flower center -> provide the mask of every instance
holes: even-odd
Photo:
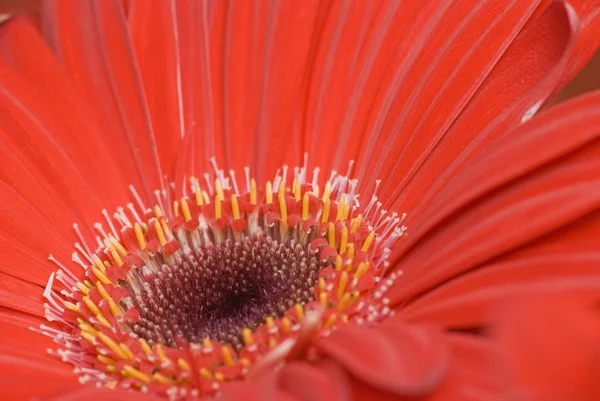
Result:
[[[204,246],[193,249],[173,264],[159,256],[150,266],[155,267],[144,272],[135,271],[129,281],[138,285],[125,285],[135,308],[141,313],[132,328],[133,332],[151,344],[160,343],[176,347],[179,338],[191,343],[199,343],[206,337],[235,347],[238,351],[243,345],[242,332],[245,328],[254,329],[270,317],[276,320],[296,304],[304,305],[314,297],[312,290],[317,283],[320,270],[328,265],[327,261],[320,260],[316,250],[292,240],[287,243],[279,242],[268,236],[255,235],[235,241],[230,239],[220,244]]]
[[[163,394],[173,399],[216,395],[224,384],[282,362],[292,350],[294,357],[313,358],[315,353],[310,344],[346,324],[375,324],[393,313],[388,307],[385,293],[399,273],[386,275],[387,259],[392,246],[403,234],[402,218],[393,213],[388,215],[374,193],[366,204],[360,205],[356,180],[334,173],[320,187],[316,168],[311,182],[307,181],[307,166],[295,168],[291,184],[287,181],[288,169],[284,167],[260,189],[246,170],[246,189],[240,191],[233,172],[229,180],[215,163],[215,183],[207,178],[203,189],[198,179],[191,179],[190,187],[181,189],[182,196],[174,200],[173,191],[156,191],[156,204],[148,208],[132,188],[137,207],[129,203],[127,214],[122,207],[111,218],[103,211],[106,222],[96,224],[98,248],[93,253],[81,230],[74,226],[80,239],[72,259],[83,271],[75,272],[51,257],[59,269],[51,275],[44,293],[47,319],[53,324],[42,325],[38,331],[53,338],[60,348],[51,353],[74,365],[81,381],[109,387],[120,387]]]

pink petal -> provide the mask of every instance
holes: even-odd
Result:
[[[341,368],[332,362],[323,362],[316,364],[311,364],[304,362],[292,362],[284,367],[279,375],[278,380],[280,390],[285,392],[299,401],[349,401],[353,399],[347,378]]]

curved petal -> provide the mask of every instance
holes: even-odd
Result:
[[[450,361],[449,350],[440,330],[425,326],[406,326],[399,319],[390,318],[381,325],[374,329],[353,325],[348,325],[316,343],[316,348],[323,354],[331,358],[353,376],[377,389],[403,396],[414,397],[426,394],[436,387],[445,377]]]
[[[405,183],[392,179],[386,182],[385,177],[391,177],[394,171],[403,171],[396,179],[407,179],[426,153],[444,134],[463,109],[519,32],[540,1],[530,1],[513,1],[500,3],[492,1],[433,2],[436,8],[416,19],[415,34],[405,51],[396,51],[395,56],[399,58],[382,79],[381,91],[371,105],[372,114],[364,130],[366,135],[358,156],[357,167],[361,181],[372,176],[383,179],[381,193],[391,201],[391,194]]]
[[[409,302],[421,294],[477,267],[486,261],[533,241],[574,221],[600,208],[600,162],[598,158],[600,142],[596,141],[591,145],[505,185],[500,191],[492,192],[462,210],[429,233],[423,241],[402,257],[398,264],[403,267],[404,274],[399,285],[393,288],[389,296],[394,304],[402,301]],[[486,165],[478,164],[478,171],[472,170],[477,175],[486,169]]]
[[[553,294],[534,294],[507,300],[503,313],[497,317],[496,336],[499,351],[503,357],[499,366],[503,380],[502,385],[509,397],[518,398],[526,396],[530,400],[538,401],[547,400],[567,400],[592,401],[600,398],[600,386],[597,379],[597,369],[600,358],[600,346],[598,340],[600,329],[600,314],[597,307],[598,296],[593,304],[579,302],[577,294],[559,290]]]
[[[353,400],[348,380],[342,369],[330,361],[314,364],[310,364],[306,362],[293,362],[285,366],[280,373],[278,377],[278,386],[280,390],[285,392],[298,401],[349,401]]]
[[[485,145],[522,121],[525,113],[530,117],[556,88],[572,52],[578,28],[578,22],[571,9],[561,3],[555,3],[538,18],[525,30],[518,35],[457,119],[444,135],[429,144],[418,165],[402,174],[402,186],[390,186],[390,191],[382,191],[380,199],[394,199],[390,206],[409,213],[407,223],[427,209],[431,200],[472,157],[480,152]]]
[[[600,213],[596,212],[583,218],[568,226],[560,229],[523,248],[499,258],[471,273],[457,277],[421,296],[417,300],[398,311],[403,318],[413,322],[434,321],[447,327],[456,329],[474,327],[489,326],[492,322],[490,312],[495,306],[524,293],[560,290],[576,292],[581,299],[595,299],[600,290],[600,254],[598,250],[596,238],[600,237]]]

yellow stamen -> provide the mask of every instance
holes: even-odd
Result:
[[[297,303],[295,306],[296,314],[298,320],[302,320],[304,317],[304,309],[302,304]]]
[[[81,336],[89,342],[93,344],[94,344],[94,340],[95,336],[89,333],[85,332],[81,332]]]
[[[74,312],[79,312],[79,309],[76,304],[69,302],[64,302],[65,307],[70,310]]]
[[[314,184],[312,188],[312,193],[313,191],[314,196],[318,198],[319,196],[319,188],[318,184]]]
[[[343,263],[342,259],[340,255],[337,255],[335,259],[335,270],[340,271],[341,271],[342,267],[342,263]]]
[[[234,220],[236,220],[240,218],[240,211],[238,202],[237,197],[234,193],[232,196],[231,194],[231,204],[232,212]]]
[[[294,178],[293,185],[293,190],[296,202],[298,202],[302,199],[301,186],[300,182],[296,179],[298,178]]]
[[[146,355],[150,355],[152,354],[152,350],[151,348],[145,339],[139,339],[139,342],[141,346],[143,351]]]
[[[225,199],[224,192],[220,181],[217,177],[217,179],[215,179],[215,188],[216,196],[218,196],[220,200],[224,200]]]
[[[275,325],[274,321],[272,317],[269,316],[265,318],[267,328],[272,329],[276,326]]]
[[[373,231],[371,231],[368,235],[363,244],[361,247],[361,251],[363,252],[367,252],[372,244],[374,240],[375,236],[375,232]]]
[[[124,365],[123,370],[123,374],[136,379],[146,382],[150,381],[150,380],[149,376],[132,367],[128,365]]]
[[[215,214],[215,219],[218,219],[222,217],[222,211],[221,198],[217,195],[216,194],[214,202]]]
[[[199,369],[199,372],[202,377],[206,379],[212,379],[213,377],[211,372],[207,369],[203,367]]]
[[[112,258],[117,265],[118,266],[123,266],[124,262],[122,260],[120,256],[117,252],[113,247],[112,244],[109,246],[107,246],[110,254]]]
[[[281,217],[281,219],[284,225],[287,225],[287,206],[285,198],[283,195],[279,195],[279,202]]]
[[[118,344],[105,334],[102,332],[98,332],[97,337],[110,349],[118,356],[122,359],[127,359],[127,354],[120,348]]]
[[[340,311],[350,304],[351,298],[351,297],[350,293],[346,293],[348,292],[344,293],[341,299],[338,304],[337,309]]]
[[[341,235],[339,253],[342,254],[346,252],[346,251],[348,236],[348,230],[346,226],[343,226],[341,230]]]
[[[204,200],[202,196],[202,191],[199,185],[198,180],[196,180],[196,184],[195,197],[196,203],[199,207],[200,206],[204,205]]]
[[[327,309],[328,305],[328,296],[326,292],[323,291],[319,293],[319,302],[322,308]]]
[[[285,181],[281,181],[279,185],[277,193],[278,197],[283,197],[285,194],[286,187],[285,186]]]
[[[125,353],[129,359],[133,360],[135,359],[135,355],[127,345],[123,343],[120,343],[119,345],[120,347]]]
[[[289,318],[287,317],[283,317],[281,321],[282,325],[281,327],[281,331],[285,334],[289,333],[291,330],[292,324]]]
[[[326,287],[326,282],[324,278],[319,278],[318,281],[318,286],[320,291],[324,291]]]
[[[168,378],[157,372],[155,372],[152,376],[152,378],[156,381],[160,383],[167,384],[171,384],[173,383],[172,379]]]
[[[95,328],[88,323],[80,319],[78,319],[79,323],[79,328],[84,332],[91,334],[92,336],[96,336],[98,332]]]
[[[323,191],[323,196],[322,198],[323,202],[327,202],[328,199],[329,201],[329,197],[331,193],[331,184],[328,180]]]
[[[347,249],[346,254],[349,259],[353,259],[354,257],[355,251],[355,247],[354,243],[348,243],[347,245]]]
[[[337,316],[334,312],[334,314],[331,314],[325,323],[325,327],[331,327],[335,322],[337,318]]]
[[[146,243],[142,229],[142,227],[137,223],[135,223],[134,227],[135,235],[141,250],[144,250],[146,247]]]
[[[96,319],[100,322],[99,323],[108,328],[112,328],[112,326],[108,320],[101,314],[97,314],[99,315],[96,315]]]
[[[77,282],[76,285],[80,292],[84,293],[86,296],[89,293],[90,289],[91,288],[86,287],[83,283],[79,282]]]
[[[350,233],[356,233],[358,230],[362,221],[362,216],[360,213],[359,215],[352,219],[350,226]]]
[[[159,218],[163,216],[163,213],[160,207],[161,206],[155,205],[154,210],[156,217]]]
[[[181,207],[183,215],[185,221],[188,222],[192,219],[191,213],[186,199],[182,197],[181,202]]]
[[[269,336],[268,343],[269,348],[273,349],[277,346],[277,342],[275,338]]]
[[[104,273],[97,268],[93,266],[92,267],[92,273],[104,284],[112,284],[112,281],[109,280]]]
[[[156,344],[155,347],[155,351],[160,360],[165,363],[170,364],[171,362],[169,358],[165,355],[163,348],[161,344]]]
[[[367,262],[361,262],[356,270],[355,274],[354,275],[356,279],[359,279],[368,271],[369,267],[369,263]]]
[[[344,207],[343,212],[342,218],[347,220],[350,214],[350,204],[348,203],[346,203]]]
[[[252,331],[248,328],[244,328],[242,331],[242,337],[245,345],[249,345],[253,343],[254,339],[253,341]]]
[[[330,221],[328,228],[328,243],[330,247],[335,247],[335,228],[333,223],[331,222]]]
[[[117,362],[111,358],[99,354],[98,356],[97,354],[97,359],[102,363],[109,365],[113,365]]]
[[[303,220],[307,220],[308,219],[309,209],[309,193],[307,192],[305,192],[302,201],[302,218]]]
[[[178,358],[177,363],[179,367],[183,370],[188,371],[190,370],[190,367],[188,363],[182,358]]]
[[[228,365],[230,366],[234,364],[234,362],[232,354],[230,348],[227,346],[222,346],[221,348],[221,352],[223,357],[223,361]]]
[[[254,205],[257,203],[257,189],[256,182],[254,178],[253,177],[250,181],[250,203]]]
[[[341,299],[343,295],[345,292],[348,282],[349,278],[348,273],[347,271],[343,271],[340,276],[338,284],[337,295],[338,299]]]
[[[127,251],[121,243],[111,234],[108,235],[110,241],[113,245],[123,257],[127,256],[128,252]]]
[[[346,199],[345,195],[343,195],[340,200],[338,204],[335,221],[338,221],[343,219],[343,217],[345,206],[345,199]]]
[[[223,373],[219,372],[216,372],[214,375],[214,377],[217,381],[222,382],[226,381],[225,380],[225,377]]]
[[[202,196],[204,200],[205,205],[210,203],[210,198],[207,192],[203,190],[202,192]]]
[[[100,310],[88,296],[84,296],[82,299],[82,300],[88,308],[92,314],[96,315],[101,314],[101,311]]]
[[[93,263],[94,261],[94,266],[103,273],[105,273],[106,269],[105,266],[100,258],[95,254],[93,254],[92,257]]]
[[[179,215],[179,203],[176,199],[173,203],[173,208],[175,216],[178,217]]]
[[[161,246],[165,246],[167,242],[166,240],[164,231],[163,231],[160,223],[158,220],[154,220],[154,226],[157,236],[158,239]]]
[[[328,199],[324,201],[324,204],[321,219],[321,223],[328,221],[329,217],[330,210],[331,206],[331,201]]]

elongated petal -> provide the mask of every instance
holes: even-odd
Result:
[[[45,32],[59,59],[72,80],[79,97],[89,105],[94,116],[94,121],[101,129],[106,142],[123,153],[122,157],[131,158],[134,168],[126,172],[142,187],[137,189],[149,199],[153,190],[161,186],[162,176],[158,153],[144,91],[126,25],[125,18],[120,4],[117,0],[101,1],[76,1],[45,2],[44,13]]]
[[[478,153],[486,143],[492,141],[523,120],[525,114],[536,112],[555,89],[563,74],[573,49],[578,28],[578,22],[569,6],[556,2],[517,37],[457,119],[443,136],[438,136],[435,142],[421,144],[426,146],[419,162],[401,174],[402,186],[389,185],[390,191],[386,192],[393,199],[392,206],[409,213],[407,224],[428,207],[432,197],[436,195],[473,155]],[[428,140],[425,136],[416,141]]]
[[[513,1],[501,4],[493,1],[468,1],[464,2],[435,2],[434,12],[423,14],[412,43],[405,53],[397,51],[398,63],[383,80],[382,91],[374,101],[373,108],[378,113],[373,113],[365,129],[367,136],[358,158],[357,167],[365,166],[358,177],[364,179],[369,175],[384,179],[382,191],[387,197],[404,182],[384,182],[393,172],[403,171],[397,177],[406,179],[419,164],[427,149],[432,147],[444,134],[463,109],[514,39],[537,5],[538,1]],[[516,70],[515,79],[520,79]]]
[[[504,312],[499,318],[495,331],[504,363],[499,364],[503,386],[506,390],[507,396],[517,399],[523,397],[535,401],[548,400],[552,401],[567,400],[594,401],[600,398],[600,386],[597,380],[597,369],[600,358],[600,347],[598,340],[600,329],[600,315],[597,308],[598,297],[594,303],[583,303],[576,301],[579,295],[566,289],[558,289],[552,294],[516,297],[506,302]]]

